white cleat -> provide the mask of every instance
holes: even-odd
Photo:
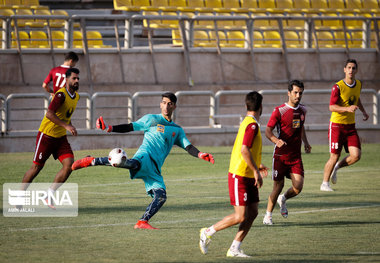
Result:
[[[245,253],[241,250],[234,250],[228,249],[226,256],[229,257],[236,257],[247,258],[251,257],[251,256],[244,254]]]
[[[328,185],[326,185],[322,183],[320,187],[320,191],[324,191],[329,192],[335,191]]]
[[[272,218],[271,216],[265,215],[263,220],[263,224],[266,225],[273,225]]]
[[[279,204],[280,208],[280,212],[283,217],[286,218],[288,217],[288,211],[286,205],[286,200],[284,194],[278,196],[277,203]]]
[[[335,165],[333,171],[332,170],[331,180],[332,184],[336,184],[337,182],[337,172],[339,168],[338,169],[337,165]]]
[[[202,228],[200,231],[200,237],[199,246],[202,254],[207,254],[208,252],[208,247],[211,241],[211,237],[206,235],[205,231],[206,233],[207,228]]]

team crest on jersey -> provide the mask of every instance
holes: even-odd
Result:
[[[157,124],[157,131],[161,133],[164,133],[165,131],[165,126],[160,124]]]
[[[299,128],[300,126],[300,119],[293,119],[293,128]]]

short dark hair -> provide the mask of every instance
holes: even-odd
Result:
[[[65,74],[66,78],[70,77],[72,73],[78,74],[80,73],[79,69],[75,68],[69,68],[66,72]]]
[[[344,65],[345,68],[349,63],[354,63],[357,69],[357,66],[358,68],[357,61],[354,59],[347,59],[345,63],[345,67]]]
[[[74,52],[70,51],[70,52],[66,54],[64,60],[67,61],[71,60],[75,62],[77,62],[79,59],[78,55]]]
[[[258,111],[260,108],[262,104],[263,96],[257,92],[255,91],[253,91],[247,94],[245,99],[247,111]]]
[[[304,85],[302,81],[298,80],[292,80],[290,81],[289,82],[288,87],[288,91],[290,91],[290,93],[293,89],[293,85],[298,87],[304,89]]]
[[[177,100],[177,98],[175,94],[170,92],[167,92],[162,94],[162,98],[163,98],[165,97],[171,99],[169,100],[175,104],[176,104]]]

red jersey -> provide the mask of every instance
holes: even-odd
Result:
[[[55,94],[59,89],[60,89],[66,86],[66,78],[65,74],[66,72],[70,67],[65,65],[61,65],[50,70],[49,74],[48,75],[44,81],[44,82],[47,86],[52,80],[53,82],[53,90]]]
[[[275,108],[268,122],[267,126],[269,127],[276,128],[278,133],[278,138],[287,143],[280,148],[275,146],[274,155],[281,156],[287,156],[290,158],[300,158],[301,156],[302,132],[302,128],[305,122],[306,110],[305,106],[301,104],[294,108],[285,103]]]

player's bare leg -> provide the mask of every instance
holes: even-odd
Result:
[[[20,190],[25,190],[27,189],[29,185],[39,173],[42,170],[43,166],[38,165],[34,163],[33,163],[29,170],[25,173],[23,178],[22,181],[22,188],[24,188]]]
[[[341,154],[330,153],[330,157],[328,161],[326,163],[324,168],[324,172],[323,181],[320,187],[320,190],[323,191],[332,191],[334,190],[330,188],[329,183],[330,178],[333,170],[339,159],[340,155]]]
[[[349,155],[345,157],[341,160],[336,163],[331,174],[331,182],[334,184],[336,184],[337,180],[337,173],[338,169],[351,165],[355,163],[360,160],[361,156],[361,151],[359,148],[352,146],[351,145],[348,149],[349,151]]]
[[[284,180],[280,181],[273,181],[273,188],[271,193],[269,197],[268,196],[268,201],[266,213],[263,220],[263,224],[268,225],[273,225],[272,218],[272,213],[273,211],[278,198],[284,186]]]
[[[291,187],[286,191],[284,195],[287,200],[296,196],[302,191],[304,182],[304,177],[298,174],[292,174],[294,173],[290,174],[292,182],[292,187]]]
[[[62,167],[60,171],[59,170],[55,177],[53,183],[54,187],[53,190],[56,190],[55,187],[59,187],[59,184],[63,183],[67,180],[70,175],[72,171],[71,167],[74,161],[74,159],[72,158],[66,158],[60,163],[62,163]]]

